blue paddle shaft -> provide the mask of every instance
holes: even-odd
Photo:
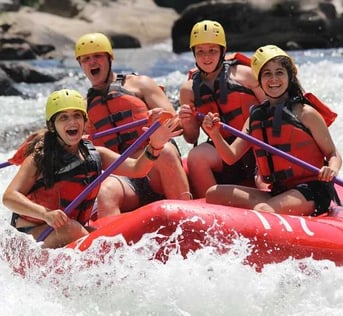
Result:
[[[152,124],[150,128],[146,131],[131,145],[124,151],[118,159],[117,159],[106,169],[78,195],[64,210],[68,216],[74,208],[75,209],[87,196],[90,192],[106,178],[125,160],[139,148],[150,136],[152,134],[160,127],[161,123],[157,121]],[[44,241],[47,236],[53,231],[53,228],[49,226],[46,230],[42,232],[40,236],[37,238],[37,242]]]

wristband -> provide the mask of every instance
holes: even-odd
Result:
[[[163,146],[158,148],[154,147],[150,142],[149,144],[150,146],[153,151],[159,151],[163,149],[164,148],[164,144]]]
[[[147,159],[152,160],[150,161],[154,161],[158,159],[159,157],[159,155],[155,156],[149,151],[149,146],[148,144],[145,148],[144,153]]]

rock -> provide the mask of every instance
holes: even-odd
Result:
[[[7,12],[6,15],[0,16],[0,25],[7,28],[7,33],[3,29],[3,34],[9,34],[23,37],[30,46],[45,45],[50,45],[55,48],[46,55],[40,55],[44,58],[57,58],[70,57],[73,53],[75,41],[82,35],[89,32],[102,32],[111,37],[116,47],[121,48],[135,48],[161,42],[170,38],[170,31],[174,21],[178,18],[178,14],[172,9],[162,8],[157,7],[152,0],[143,0],[137,1],[133,0],[103,1],[62,0],[54,1],[44,1],[41,9],[46,12],[27,7],[22,7],[16,12]],[[74,17],[65,17],[69,15]]]
[[[343,38],[341,34],[343,27],[343,17],[337,13],[336,8],[332,3],[317,1],[282,1],[276,2],[270,7],[257,6],[245,1],[240,2],[216,1],[204,1],[188,7],[182,12],[179,19],[175,21],[172,30],[173,51],[177,53],[189,51],[189,36],[192,26],[200,20],[206,19],[215,20],[221,23],[226,32],[229,51],[254,51],[257,47],[271,43],[286,49],[334,48],[343,46]]]
[[[170,31],[173,23],[179,15],[174,10],[157,7],[152,0],[120,0],[116,1],[78,0],[44,0],[39,10],[23,6],[19,8],[15,6],[21,1],[6,1],[6,6],[3,5],[4,0],[0,0],[0,8],[4,8],[8,12],[0,16],[0,60],[28,60],[41,58],[45,59],[50,58],[63,60],[70,57],[74,57],[74,43],[82,35],[89,32],[103,32],[112,40],[114,48],[137,48],[160,42],[170,38]],[[14,82],[50,82],[57,79],[43,73],[39,69],[34,69],[27,64],[19,63],[1,64],[0,82],[1,84],[0,95],[21,95],[14,87]]]
[[[48,13],[68,18],[76,17],[85,6],[85,2],[81,0],[50,0],[48,1],[43,1],[39,8],[39,11]]]
[[[217,20],[222,24],[227,34],[229,51],[253,51],[259,46],[272,43],[288,50],[301,49],[343,47],[343,16],[339,10],[343,5],[342,0],[301,0],[297,1],[265,0],[209,1],[193,0],[56,0],[40,0],[40,8],[20,6],[21,0],[0,0],[0,10],[6,14],[0,14],[0,60],[54,59],[62,60],[74,58],[74,43],[81,35],[91,32],[103,32],[112,40],[114,48],[148,48],[152,45],[172,38],[173,52],[178,53],[189,51],[189,36],[192,26],[197,22],[204,19]],[[27,71],[27,67],[14,63],[10,69],[6,68],[7,74],[2,71],[0,76],[1,84],[0,95],[4,93],[16,93],[12,82],[19,80],[33,82],[54,80],[38,70]]]
[[[15,88],[14,89],[13,83],[14,83],[12,79],[10,79],[6,73],[1,68],[0,71],[0,95],[9,96],[19,96],[23,94]]]
[[[0,0],[0,12],[13,11],[17,11],[20,7],[20,0]]]
[[[27,63],[21,62],[0,62],[0,67],[10,78],[16,82],[37,83],[41,83],[54,82],[62,79],[65,74],[56,75],[46,74],[40,71]]]

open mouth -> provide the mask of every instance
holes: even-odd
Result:
[[[69,129],[65,132],[70,136],[74,136],[77,135],[78,131],[78,129]]]
[[[93,69],[92,68],[91,73],[93,76],[99,74],[100,72],[100,68],[95,68],[97,69]]]

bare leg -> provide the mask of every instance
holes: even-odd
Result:
[[[42,248],[58,248],[63,247],[71,242],[80,238],[84,236],[88,235],[88,231],[78,222],[74,220],[69,220],[67,224],[57,230],[53,230],[46,238],[43,243]],[[31,233],[36,240],[40,235],[49,226],[45,225],[41,225],[31,230],[30,234]]]
[[[305,197],[297,190],[292,189],[278,195],[270,198],[269,200],[264,203],[260,203],[255,206],[254,209],[259,211],[263,211],[274,212],[282,214],[299,215],[303,216],[310,215],[314,212],[315,208],[314,201],[307,201]]]
[[[207,190],[212,186],[216,184],[216,180],[213,174],[214,171],[219,172],[221,171],[223,166],[222,161],[217,152],[215,148],[211,144],[203,143],[198,146],[193,148],[189,153],[187,159],[187,163],[189,174],[189,178],[193,194],[195,198],[204,198]]]
[[[113,176],[111,175],[104,180],[101,185],[100,190],[97,197],[98,217],[99,218],[107,216],[112,215],[120,214],[121,211],[129,211],[134,209],[139,206],[139,198],[134,191],[123,177]]]
[[[224,205],[229,206],[239,207],[249,209],[253,209],[257,204],[265,202],[269,200],[271,196],[268,192],[262,191],[254,188],[242,186],[234,185],[215,185],[208,190],[206,194],[206,202],[208,203]]]
[[[314,209],[314,201],[307,201],[303,195],[297,190],[289,190],[273,197],[267,192],[253,188],[241,186],[227,185],[215,185],[208,190],[206,194],[206,202],[208,203],[224,205],[238,207],[260,211],[275,213],[297,215],[309,215],[313,213]]]
[[[192,198],[190,191],[188,180],[186,173],[183,167],[181,159],[177,150],[174,145],[170,143],[166,143],[164,148],[162,151],[158,160],[157,159],[153,168],[149,174],[150,179],[150,183],[153,190],[158,193],[164,194],[167,199],[171,199],[188,200]]]

